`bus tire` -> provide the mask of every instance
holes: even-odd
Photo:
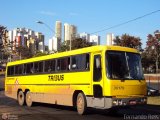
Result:
[[[29,107],[31,107],[33,103],[32,100],[31,94],[30,91],[27,91],[26,96],[26,105]]]
[[[87,103],[85,95],[81,92],[81,93],[78,94],[76,103],[78,115],[79,114],[81,115],[86,114],[87,107]]]
[[[19,105],[22,106],[25,104],[25,96],[23,92],[23,91],[20,90],[18,93],[17,98]]]

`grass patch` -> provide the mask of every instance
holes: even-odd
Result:
[[[160,105],[160,96],[155,96],[151,97],[148,97],[148,99],[147,104]]]

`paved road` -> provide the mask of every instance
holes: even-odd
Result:
[[[154,120],[153,119],[153,118],[158,119],[160,119],[160,106],[149,105],[138,107],[132,108],[134,107],[122,109],[116,114],[112,114],[114,115],[109,114],[105,111],[100,110],[90,109],[87,115],[83,116],[78,115],[76,111],[76,110],[71,107],[59,106],[48,104],[36,104],[32,107],[28,108],[27,106],[22,106],[24,107],[19,106],[16,100],[4,96],[4,91],[0,91],[0,119],[2,119],[2,114],[5,118],[7,113],[10,119],[25,120],[99,120],[118,120],[122,119],[122,120],[126,119],[130,119],[132,116],[132,119],[137,117],[141,117],[142,119],[146,118]]]
[[[0,91],[4,89],[4,75],[0,75]]]
[[[26,106],[22,106],[24,107],[19,106],[16,100],[4,96],[4,91],[2,91],[4,87],[4,81],[1,79],[4,78],[0,76],[0,120],[3,118],[8,117],[9,119],[10,120],[98,120],[96,119],[103,120],[118,120],[123,119],[121,120],[128,119],[137,119],[137,117],[138,117],[144,120],[144,118],[147,119],[153,120],[153,118],[156,120],[156,119],[160,119],[160,105],[148,105],[139,107],[135,107],[127,108],[119,110],[117,114],[108,114],[107,111],[100,110],[90,109],[87,115],[83,116],[78,115],[76,111],[76,110],[71,107],[62,106],[58,106],[49,104],[35,104],[33,107],[29,108]]]

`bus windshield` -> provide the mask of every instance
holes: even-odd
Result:
[[[141,59],[140,55],[135,53],[126,52],[118,51],[106,51],[106,60],[107,76],[108,78],[113,79],[130,80],[143,80],[144,78],[142,70]]]

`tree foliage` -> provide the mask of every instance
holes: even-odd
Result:
[[[139,37],[131,36],[127,34],[123,34],[120,38],[120,36],[116,36],[114,40],[115,44],[121,46],[133,48],[135,48],[139,50],[141,49],[141,44],[142,46],[141,39]]]
[[[144,70],[145,73],[155,72],[155,70],[153,70],[153,68],[156,68],[154,67],[155,66],[155,60],[152,57],[148,55],[149,53],[146,51],[146,48],[145,51],[143,51],[141,55],[142,66],[143,66]],[[151,70],[152,69],[152,70]]]
[[[33,56],[29,50],[29,48],[27,47],[21,46],[20,46],[16,47],[16,48],[13,52],[13,54],[19,56],[20,59],[24,59],[29,58]]]
[[[59,47],[58,52],[62,52],[67,51],[70,49],[69,43],[65,41],[60,44],[60,49]]]
[[[37,57],[47,55],[46,53],[42,53],[41,51],[37,51],[37,53],[32,57]]]
[[[156,72],[158,72],[160,61],[160,33],[157,29],[152,36],[152,34],[148,34],[147,39],[145,51],[145,54],[147,54],[146,57],[143,58],[146,60],[148,59],[153,62],[147,65],[149,66],[147,67],[151,66],[155,66],[156,70]]]
[[[76,38],[76,39],[72,41],[72,50],[86,47],[89,47],[93,45],[92,43],[88,42],[84,39],[80,38]]]
[[[86,47],[92,46],[93,44],[88,42],[84,39],[80,38],[74,38],[76,39],[72,40],[71,46],[71,50],[73,50]],[[70,41],[63,41],[65,42],[61,43],[61,46],[59,50],[57,51],[60,52],[66,51],[70,50]]]
[[[3,40],[4,40],[8,39],[7,38],[6,34],[7,28],[1,25],[0,26],[0,46],[2,47]],[[8,41],[4,41],[6,42]]]
[[[0,63],[2,63],[3,65],[4,61],[7,61],[4,59],[7,59],[8,55],[5,48],[4,43],[3,45],[4,42],[7,43],[7,35],[6,37],[7,28],[1,25],[0,26],[0,60],[1,58]]]

